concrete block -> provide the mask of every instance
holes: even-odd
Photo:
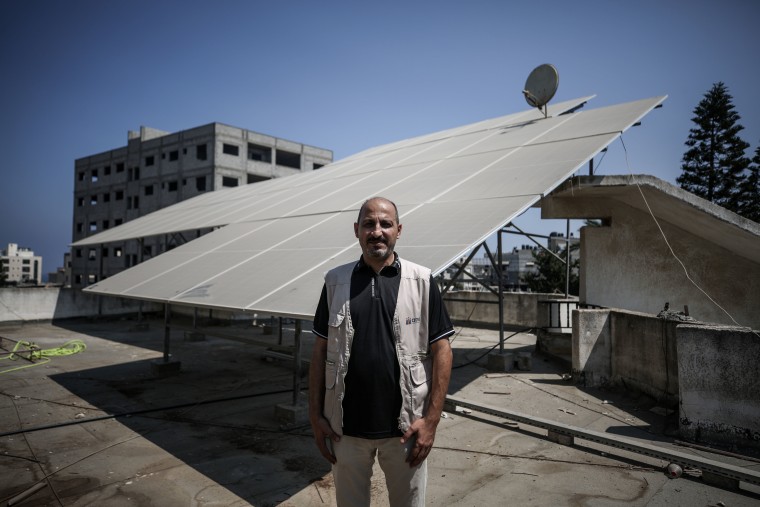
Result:
[[[508,372],[513,370],[514,366],[514,354],[510,352],[506,352],[502,354],[497,352],[493,352],[487,355],[487,369],[491,371]]]
[[[517,368],[522,371],[530,371],[532,368],[532,352],[518,352],[517,357]]]
[[[193,332],[185,331],[184,334],[184,340],[187,342],[196,342],[205,341],[206,337],[205,334],[198,332]]]
[[[553,430],[548,430],[548,438],[552,441],[560,444],[569,446],[574,444],[574,437],[569,435],[565,435],[557,432]]]
[[[179,373],[181,369],[181,361],[175,360],[171,360],[166,362],[162,359],[151,362],[151,370],[153,375],[160,378],[163,378],[175,375]]]
[[[275,419],[282,424],[289,426],[295,426],[304,424],[309,422],[308,415],[308,406],[305,404],[299,404],[294,405],[290,404],[277,404],[275,407]]]

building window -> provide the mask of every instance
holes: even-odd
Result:
[[[104,203],[109,202],[110,202],[110,193],[107,192],[102,195],[102,199]]]
[[[196,146],[196,158],[199,160],[207,160],[207,145],[205,144],[200,144]]]
[[[153,195],[154,191],[154,185],[148,185],[144,187],[144,195],[148,196]]]
[[[153,166],[155,162],[155,157],[153,156],[146,156],[145,159],[145,165],[146,167],[150,166]]]
[[[271,162],[272,156],[272,148],[265,146],[252,143],[248,143],[248,159],[253,160],[265,162]]]
[[[123,190],[117,190],[115,193],[115,200],[123,200],[124,196],[124,194]]]
[[[173,180],[168,182],[168,191],[171,192],[176,192],[178,188],[178,185],[176,180]]]
[[[114,257],[122,257],[122,248],[120,247],[114,247]]]
[[[127,202],[127,209],[138,209],[139,207],[139,197],[137,196],[131,196],[133,197],[128,197]]]
[[[29,259],[23,259],[22,261],[22,265],[30,265],[31,263]]]
[[[223,153],[226,154],[236,156],[240,155],[239,154],[239,148],[238,146],[225,143],[223,143]]]
[[[81,233],[83,230],[83,223],[77,223],[76,225],[76,229],[78,233]]]
[[[104,167],[104,175],[106,175],[106,176],[111,174],[111,166],[109,165],[105,166]]]
[[[90,222],[89,227],[89,232],[97,232],[97,223],[93,221],[94,222]]]
[[[204,176],[199,176],[201,177],[196,177],[196,190],[200,192],[202,192],[206,191],[206,177]]]
[[[75,274],[75,284],[77,285],[81,285],[82,281],[82,275],[77,274],[76,276]]]
[[[257,183],[258,182],[267,180],[270,178],[258,176],[253,174],[247,174],[247,184]]]
[[[323,164],[313,163],[313,170],[316,170],[321,168],[325,165]]]
[[[174,161],[178,160],[178,156],[179,154],[178,150],[174,150],[169,153],[169,161]]]
[[[98,201],[97,196],[98,195],[92,195],[90,201],[90,205],[96,205]]]
[[[91,182],[94,183],[98,181],[98,173],[97,169],[93,169],[91,172]]]
[[[114,220],[114,226],[118,226],[122,224],[124,219],[118,218]]]
[[[102,225],[103,230],[107,230],[109,227],[109,220],[103,220]]]
[[[75,256],[78,258],[82,258],[82,250],[81,248],[77,248],[75,251]]]
[[[77,205],[78,207],[82,207],[84,204],[84,199],[83,197],[79,197],[77,200]]]
[[[85,177],[85,173],[83,171],[78,173],[78,180],[80,181],[84,181]]]
[[[94,274],[88,274],[88,284],[93,284],[97,282],[97,276]]]
[[[96,256],[97,254],[95,249],[94,248],[90,248],[88,251],[88,260],[96,260]]]
[[[101,256],[104,257],[108,257],[108,249],[107,247],[103,247],[102,249],[101,247]]]
[[[224,176],[222,180],[222,186],[225,187],[234,187],[238,186],[238,179],[236,178]]]
[[[125,164],[122,162],[116,164],[116,172],[119,173],[123,172],[125,167]]]
[[[295,153],[282,150],[276,150],[276,164],[282,166],[300,169],[301,165],[301,158],[300,154]]]

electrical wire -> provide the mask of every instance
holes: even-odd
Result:
[[[738,323],[731,314],[713,299],[690,275],[685,265],[674,251],[663,230],[653,212],[646,198],[640,185],[635,179],[630,166],[627,149],[623,137],[622,131],[619,136],[624,152],[626,164],[630,178],[630,181],[635,184],[651,217],[658,229],[673,258],[676,260],[683,270],[687,280],[711,302],[724,313],[728,316],[731,321],[738,326],[744,328],[748,328],[754,334],[760,338],[760,334],[752,329]]]

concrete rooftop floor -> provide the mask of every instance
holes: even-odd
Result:
[[[75,338],[85,342],[86,351],[15,371],[7,370],[29,362],[0,360],[0,506],[39,483],[43,486],[16,506],[55,506],[335,506],[330,466],[317,452],[308,424],[283,426],[275,417],[275,405],[292,403],[292,365],[288,362],[262,356],[264,347],[209,336],[203,341],[187,341],[180,330],[171,332],[172,357],[181,361],[181,373],[161,378],[152,375],[151,362],[163,358],[163,321],[150,319],[148,329],[137,329],[133,320],[78,320],[58,322],[0,326],[4,356],[17,340],[32,341],[43,349],[56,348]],[[704,484],[698,472],[688,470],[680,479],[670,479],[663,473],[667,462],[577,439],[572,447],[550,442],[544,430],[473,412],[448,414],[440,423],[435,448],[429,459],[428,505],[479,506],[485,505],[660,506],[747,506],[760,504],[760,489],[750,485],[739,492]],[[505,373],[487,372],[485,353],[499,342],[496,331],[460,327],[454,339],[455,365],[471,364],[454,369],[449,393],[454,396],[580,427],[621,435],[673,448],[673,438],[663,435],[673,423],[645,396],[579,388],[561,377],[569,367],[534,352],[535,335],[518,333],[507,341],[507,349],[533,352],[531,370]],[[678,450],[760,470],[760,462],[739,460],[679,446]],[[222,331],[278,341],[248,323],[222,327]],[[387,506],[382,472],[378,468],[373,481],[373,505]],[[308,358],[312,335],[306,332],[303,357]],[[292,327],[285,332],[284,343],[292,343]],[[299,399],[306,403],[305,389]]]

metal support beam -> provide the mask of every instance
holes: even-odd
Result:
[[[499,297],[498,300],[499,304],[498,308],[499,322],[499,354],[504,355],[504,300],[503,277],[503,258],[502,235],[501,228],[497,233],[497,250],[498,266],[496,266],[498,282],[498,293]]]
[[[295,319],[295,329],[294,342],[295,346],[294,350],[293,365],[294,370],[293,373],[294,377],[293,384],[293,404],[294,406],[298,404],[301,387],[301,337],[302,323],[301,319]]]
[[[568,218],[566,221],[566,240],[565,244],[566,256],[565,266],[566,270],[565,289],[565,298],[569,298],[570,282],[571,263],[570,258],[570,221]]]
[[[167,302],[164,305],[165,316],[164,317],[164,344],[163,359],[164,363],[168,363],[170,358],[170,343],[171,321],[171,315],[170,306]]]
[[[760,485],[760,472],[712,460],[704,457],[646,443],[608,433],[603,433],[560,423],[488,405],[472,403],[458,397],[446,396],[446,403],[450,406],[467,408],[475,411],[545,429],[561,435],[565,435],[664,460],[668,462],[690,467],[731,479],[753,484]]]

